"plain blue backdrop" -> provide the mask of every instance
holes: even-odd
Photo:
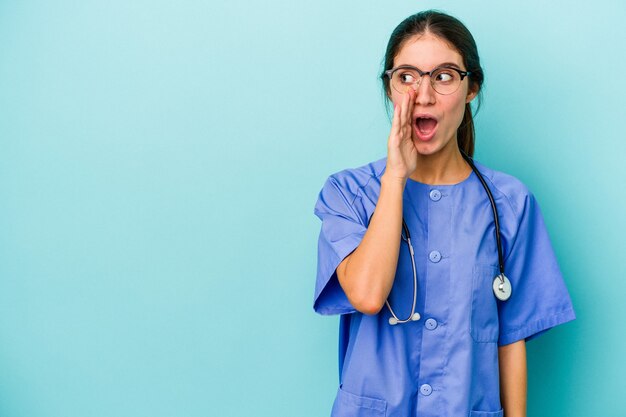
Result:
[[[165,416],[283,416],[314,417],[328,416],[337,384],[337,318],[316,316],[312,309],[319,224],[312,208],[326,176],[341,169],[358,166],[385,155],[389,127],[377,78],[386,43],[393,28],[409,14],[434,6],[463,19],[476,38],[486,75],[483,105],[477,117],[477,160],[522,179],[538,198],[579,318],[529,343],[529,417],[623,417],[626,338],[623,323],[626,310],[624,125],[626,9],[624,1],[461,1],[377,2],[320,0],[315,2],[265,1],[0,1],[0,417]]]

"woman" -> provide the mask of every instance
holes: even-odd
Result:
[[[318,254],[318,268],[314,307],[319,314],[341,314],[339,346],[340,383],[332,411],[333,416],[441,417],[445,416],[500,417],[526,416],[526,369],[525,342],[552,327],[576,318],[555,258],[536,199],[519,180],[471,160],[474,147],[474,131],[470,103],[479,93],[484,79],[474,39],[465,26],[452,16],[429,10],[407,18],[393,31],[387,47],[382,83],[387,97],[394,105],[387,157],[355,169],[348,169],[329,176],[321,191],[314,212],[322,221]]]

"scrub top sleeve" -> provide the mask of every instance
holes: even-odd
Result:
[[[554,254],[540,209],[533,195],[529,192],[524,201],[517,234],[505,263],[505,272],[511,283],[513,295],[506,301],[498,303],[500,327],[498,345],[505,345],[524,339],[528,341],[555,326],[575,319],[573,306]]]
[[[322,221],[321,229],[318,241],[318,254],[317,275],[313,307],[316,312],[324,315],[353,313],[357,310],[351,305],[339,283],[336,273],[336,269],[340,262],[354,250],[360,243],[367,229],[363,221],[357,213],[353,206],[354,196],[340,186],[336,179],[330,176],[319,193],[314,212]]]

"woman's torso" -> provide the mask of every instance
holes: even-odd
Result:
[[[355,313],[341,316],[340,385],[332,416],[464,416],[475,410],[501,413],[498,372],[498,302],[492,293],[492,283],[499,270],[493,216],[488,196],[473,171],[466,180],[454,185],[430,185],[408,180],[403,195],[403,215],[409,229],[414,250],[417,275],[417,311],[421,316],[420,321],[392,326],[387,322],[391,314],[386,306],[374,316]],[[380,177],[384,171],[385,158],[362,167],[338,173],[338,180],[354,192],[353,207],[366,223],[374,212],[380,189]],[[409,317],[413,301],[413,271],[408,246],[402,242],[396,275],[389,302],[400,319]],[[493,183],[494,177],[524,191],[524,187],[514,178],[488,169],[480,164],[476,164],[492,190],[500,213],[505,253],[516,227],[517,218],[507,197]]]

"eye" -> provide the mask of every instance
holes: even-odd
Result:
[[[403,72],[399,72],[397,76],[399,81],[404,84],[414,84],[417,79],[417,78],[416,74],[410,71],[407,71]]]
[[[448,69],[442,69],[436,73],[434,78],[435,82],[445,84],[454,81],[455,75],[459,76],[458,75],[455,71]]]

